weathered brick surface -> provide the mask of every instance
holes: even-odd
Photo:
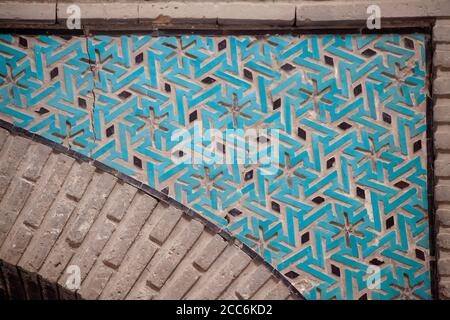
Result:
[[[435,42],[434,48],[433,63],[435,78],[433,82],[434,103],[433,116],[435,124],[435,145],[437,152],[434,164],[434,174],[438,178],[435,187],[436,215],[436,229],[437,233],[436,238],[438,262],[437,262],[438,274],[440,278],[439,283],[439,297],[443,299],[450,299],[450,255],[447,250],[450,250],[450,203],[450,161],[450,99],[446,96],[450,94],[450,19],[438,19],[433,29],[433,39]]]
[[[39,231],[39,234],[35,235],[30,243],[30,245],[25,252],[19,264],[22,268],[35,271],[39,270],[50,252],[54,244],[58,238],[65,224],[74,210],[76,206],[74,202],[68,199],[61,199],[52,206],[43,223],[42,227]]]
[[[48,210],[56,197],[74,162],[74,159],[62,154],[54,155],[52,160],[48,165],[48,172],[41,181],[40,186],[38,183],[37,191],[28,203],[22,214],[24,217],[24,223],[36,229],[40,226],[45,214]]]
[[[0,159],[0,200],[6,192],[8,188],[10,182],[12,178],[16,173],[16,169],[20,164],[28,148],[30,141],[22,137],[18,137],[10,135],[1,151],[2,151]]]
[[[433,40],[437,42],[450,42],[450,20],[446,19],[438,19],[433,29]]]
[[[109,174],[96,174],[92,179],[86,190],[86,193],[77,205],[77,207],[72,216],[65,226],[65,230],[60,236],[52,251],[48,256],[40,271],[42,276],[51,281],[56,282],[58,278],[64,271],[74,252],[73,248],[80,245],[91,226],[98,213],[103,206],[117,179]]]
[[[270,271],[264,266],[260,265],[249,275],[241,282],[235,292],[241,298],[245,299],[249,299],[266,283],[272,275]]]
[[[450,205],[446,205],[442,204],[440,205],[439,205],[436,211],[437,218],[442,228],[445,227],[450,227]]]
[[[103,173],[96,176],[88,189],[88,195],[83,198],[84,202],[80,203],[77,217],[70,229],[67,239],[71,246],[76,247],[81,244],[95,219],[103,206],[117,179],[109,174]]]
[[[214,274],[201,283],[197,281],[196,290],[192,294],[187,296],[188,298],[195,299],[216,299],[225,291],[232,281],[236,279],[244,268],[250,263],[250,258],[237,248],[229,248],[231,249],[224,252],[231,255],[231,258],[223,264],[218,266],[218,270],[215,270]]]
[[[450,254],[446,253],[445,254],[441,254],[440,258],[438,262],[438,268],[440,276],[450,276]]]
[[[433,114],[434,118],[435,123],[449,123],[450,121],[450,99],[442,98],[438,98],[434,106]],[[449,51],[448,56],[450,56],[450,52]]]
[[[443,299],[450,299],[450,277],[441,277],[439,284],[440,298]]]
[[[435,147],[439,150],[450,150],[450,125],[445,124],[442,125],[438,125],[435,134],[434,138],[435,140]]]
[[[191,265],[188,265],[183,271],[185,272],[180,273],[175,277],[171,283],[167,285],[161,290],[161,294],[154,299],[162,300],[166,299],[171,300],[177,300],[182,299],[189,290],[197,281],[201,276],[199,272]]]
[[[289,297],[290,293],[291,294],[288,288],[285,284],[280,281],[276,281],[272,279],[271,280],[273,281],[268,282],[267,288],[263,288],[259,296],[255,296],[255,299],[276,300],[283,300]]]
[[[435,48],[434,56],[433,58],[433,62],[435,67],[450,68],[450,44],[437,44]]]
[[[444,202],[449,201],[450,197],[450,180],[439,179],[439,180],[435,187],[435,197],[436,201]]]
[[[3,245],[1,250],[0,255],[6,262],[13,264],[17,264],[23,253],[26,249],[29,243],[33,236],[33,232],[27,225],[20,224],[15,228],[14,233],[10,233],[9,241],[5,241]]]
[[[101,297],[104,299],[124,299],[125,297],[131,289],[133,285],[157,250],[157,246],[152,243],[147,237],[141,236],[127,254],[126,258],[115,275],[111,278],[103,292]]]
[[[56,299],[178,299],[193,297],[208,299],[226,298],[225,292],[232,298],[259,298],[271,295],[278,299],[290,297],[290,291],[269,272],[236,247],[208,230],[197,220],[189,218],[176,208],[160,203],[148,195],[106,173],[99,172],[89,163],[78,162],[66,155],[52,152],[49,148],[0,130],[0,179],[7,182],[0,204],[0,298]],[[67,266],[79,266],[81,285],[75,292],[67,287]]]
[[[206,271],[222,252],[226,248],[227,243],[224,239],[217,235],[210,239],[212,240],[207,242],[204,248],[195,260],[194,262],[196,266],[204,271]]]
[[[87,163],[82,163],[74,167],[75,171],[71,174],[71,178],[67,180],[66,195],[73,198],[74,200],[79,201],[83,195],[89,183],[92,178],[93,173],[95,169],[93,166]]]
[[[439,154],[438,154],[434,164],[435,166],[435,173],[437,177],[442,177],[444,178],[450,176],[450,154],[447,154],[441,153]]]
[[[177,266],[195,242],[202,232],[204,227],[199,221],[192,220],[170,241],[167,242],[157,254],[156,263],[150,268],[148,282],[155,287],[161,288]]]
[[[150,239],[161,245],[167,238],[172,231],[181,216],[182,212],[174,207],[160,202],[155,209],[153,215],[157,216],[158,220],[153,226],[149,234]]]
[[[127,210],[132,200],[136,193],[136,188],[127,184],[121,183],[117,183],[110,197],[109,196],[109,201],[105,205],[105,209],[104,209],[107,213],[107,217],[112,220],[117,222],[121,221]]]
[[[438,95],[436,96],[445,95],[450,95],[450,72],[444,71],[438,71],[437,74],[437,78],[434,80],[433,85],[433,94]]]
[[[103,290],[111,277],[114,273],[113,269],[100,262],[99,261],[98,266],[94,267],[92,271],[88,275],[86,279],[83,283],[82,287],[78,292],[80,296],[86,299],[98,299]]]
[[[439,232],[439,234],[437,236],[437,241],[438,245],[441,249],[450,250],[450,231],[449,233]]]
[[[16,219],[20,211],[24,205],[27,198],[31,192],[33,188],[33,184],[27,181],[20,178],[14,179],[7,192],[0,203],[0,242],[3,242]]]
[[[51,152],[51,148],[47,146],[39,144],[32,144],[29,149],[26,156],[21,166],[24,167],[18,170],[23,172],[21,176],[25,179],[35,182],[40,176],[41,171],[45,164]]]
[[[9,233],[1,248],[1,254],[8,263],[17,264],[32,238],[36,229],[38,228],[60,189],[65,177],[72,166],[74,160],[64,155],[51,154],[41,171],[40,178],[36,183],[33,192],[27,200],[25,195],[21,195],[26,202],[14,226]]]
[[[158,202],[148,195],[138,192],[134,198],[132,203],[122,223],[114,234],[112,239],[105,250],[105,255],[103,261],[109,266],[117,269],[123,260],[129,248],[147,219]]]

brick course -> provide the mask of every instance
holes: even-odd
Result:
[[[434,51],[433,68],[435,76],[433,83],[433,92],[434,106],[433,110],[435,126],[435,131],[434,140],[436,152],[436,157],[434,163],[434,173],[437,178],[437,182],[435,186],[436,216],[436,220],[435,229],[437,233],[436,238],[437,252],[436,252],[439,287],[439,298],[444,299],[450,299],[450,222],[450,207],[449,203],[450,195],[450,101],[449,97],[450,93],[450,28],[450,20],[444,19],[438,19],[433,30]]]

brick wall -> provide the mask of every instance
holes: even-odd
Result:
[[[433,31],[434,52],[433,65],[434,80],[433,82],[434,114],[436,158],[434,164],[434,171],[437,183],[435,189],[436,211],[436,235],[439,283],[439,294],[441,299],[450,299],[450,20],[441,20],[436,21]]]
[[[47,146],[22,137],[12,135],[4,129],[0,130],[0,298],[33,299],[174,299],[188,298],[211,299],[299,299],[259,258],[253,259],[233,243],[212,232],[200,222],[187,216],[183,212],[148,195],[108,173],[98,170],[90,162],[80,162],[65,154],[59,153]],[[79,266],[82,286],[77,290],[67,289],[68,266]]]

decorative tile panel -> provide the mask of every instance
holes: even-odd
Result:
[[[307,299],[429,299],[430,293],[429,249],[427,197],[426,111],[427,81],[424,35],[331,35],[235,36],[215,37],[199,36],[159,37],[128,35],[114,37],[26,36],[0,35],[0,119],[64,145],[136,179],[182,203],[238,238],[286,276]],[[257,149],[246,136],[252,129],[257,132]]]

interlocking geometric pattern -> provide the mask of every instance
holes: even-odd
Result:
[[[309,299],[430,299],[429,251],[427,201],[426,109],[427,81],[424,35],[419,34],[395,35],[371,35],[237,36],[215,37],[198,36],[158,37],[132,35],[112,37],[24,36],[0,35],[0,118],[80,152],[139,180],[179,201],[230,232],[261,255],[288,278]],[[256,163],[228,164],[209,163],[195,164],[172,162],[176,144],[170,137],[179,127],[193,132],[197,127],[224,130],[228,128],[267,128],[279,130],[279,163],[270,163],[271,174],[264,174],[264,168]],[[210,146],[194,142],[193,146],[198,153]],[[219,143],[212,153],[228,152]],[[240,152],[251,152],[245,144],[238,147]],[[378,269],[380,277],[379,287],[376,277]]]

